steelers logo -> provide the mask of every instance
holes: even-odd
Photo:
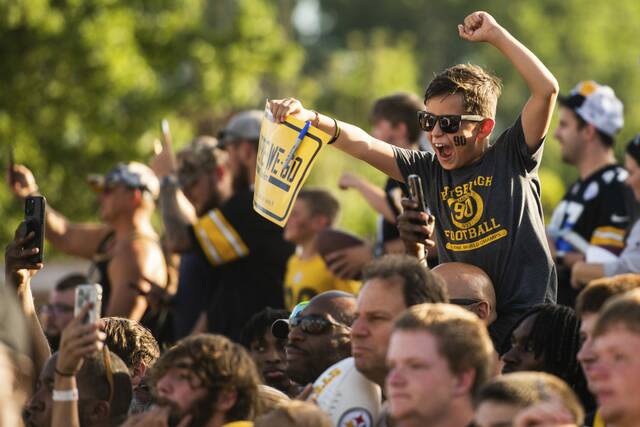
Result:
[[[373,427],[373,420],[371,414],[366,409],[362,408],[353,408],[343,414],[337,424],[337,427]]]
[[[467,229],[477,224],[482,216],[483,210],[483,201],[480,195],[472,190],[456,199],[453,198],[446,200],[450,210],[450,214],[453,224],[460,229]]]

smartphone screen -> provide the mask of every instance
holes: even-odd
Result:
[[[35,233],[35,238],[29,243],[28,247],[31,248],[37,247],[40,251],[31,257],[30,261],[37,263],[43,263],[44,253],[45,213],[46,199],[42,196],[30,196],[25,199],[25,216],[26,234],[33,232]]]

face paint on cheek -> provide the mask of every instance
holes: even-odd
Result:
[[[466,145],[467,143],[467,141],[465,137],[460,135],[453,137],[454,145],[457,147],[461,147]]]

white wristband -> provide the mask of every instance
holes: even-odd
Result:
[[[76,388],[68,390],[52,390],[52,398],[54,402],[64,402],[75,401],[79,400],[78,389]]]

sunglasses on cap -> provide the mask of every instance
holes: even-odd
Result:
[[[462,121],[483,122],[484,117],[477,115],[440,115],[440,116],[424,111],[418,111],[418,120],[420,128],[425,131],[430,132],[434,129],[436,123],[439,123],[441,130],[446,133],[456,133],[459,129]]]

